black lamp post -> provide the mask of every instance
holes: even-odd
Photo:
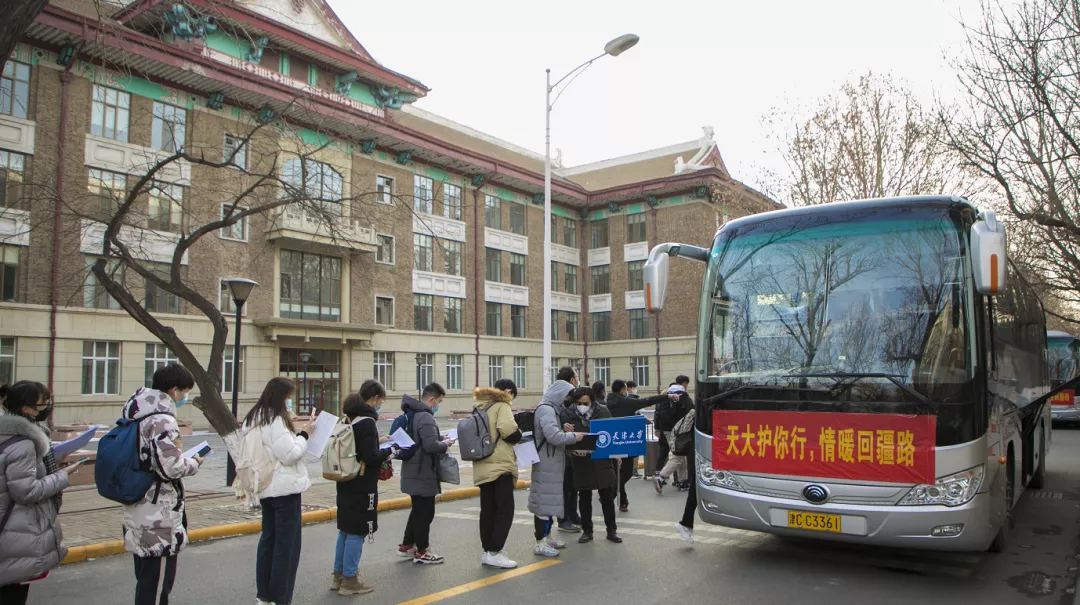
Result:
[[[637,363],[635,359],[631,359],[629,363],[631,370],[631,380],[640,387],[641,383],[638,379],[636,372],[637,368]]]
[[[308,381],[308,364],[313,357],[312,353],[304,352],[299,354],[299,358],[303,365],[303,386],[304,398],[307,404],[309,416],[314,413],[313,402]]]
[[[241,278],[230,278],[222,281],[228,286],[235,308],[235,320],[236,324],[234,340],[232,376],[232,394],[231,409],[233,417],[238,419],[238,405],[239,377],[241,342],[242,309],[252,291],[258,284],[253,280]],[[228,486],[232,486],[236,475],[235,463],[230,454],[227,460],[227,476],[226,481]]]
[[[416,364],[417,368],[417,380],[418,398],[422,400],[422,394],[424,386],[421,377],[421,367],[426,356],[418,352],[415,357]]]

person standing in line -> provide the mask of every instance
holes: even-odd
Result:
[[[377,427],[378,411],[386,397],[385,389],[378,381],[370,379],[362,384],[359,392],[346,397],[342,403],[342,410],[353,431],[356,457],[363,463],[365,469],[352,480],[336,483],[337,528],[338,532],[330,590],[337,590],[339,595],[346,596],[371,593],[375,588],[361,579],[359,568],[365,539],[372,540],[378,529],[378,485],[380,469],[384,461],[393,457],[392,449],[379,449],[380,442],[389,441],[389,435],[380,439]]]
[[[51,407],[47,392],[39,383],[20,381],[10,385],[0,385],[0,398],[3,402],[3,412],[0,416],[0,476],[4,479],[0,486],[0,518],[7,521],[0,533],[0,604],[23,605],[27,602],[30,585],[26,582],[40,577],[59,565],[68,552],[63,545],[61,528],[57,521],[59,494],[70,485],[69,474],[75,472],[83,463],[77,462],[51,474],[47,469],[46,459],[51,451],[49,438],[37,423],[48,417]]]
[[[596,381],[591,385],[594,395],[595,400],[602,402],[606,399],[606,385],[600,381]]]
[[[416,450],[410,458],[402,461],[401,470],[401,491],[410,496],[412,504],[402,541],[398,548],[397,554],[418,564],[441,564],[445,559],[430,549],[430,528],[435,516],[435,500],[441,489],[437,470],[438,458],[446,454],[453,442],[442,438],[434,415],[445,395],[445,389],[437,383],[431,383],[422,390],[421,401],[405,394],[401,407],[403,413],[411,414],[411,437],[416,444]]]
[[[565,423],[563,419],[567,414],[564,402],[567,394],[575,388],[565,380],[557,380],[548,387],[541,402],[534,411],[534,421],[533,438],[540,461],[532,465],[531,480],[528,508],[534,515],[534,535],[536,542],[533,553],[539,556],[557,556],[566,543],[550,536],[554,518],[562,518],[565,512],[563,493],[565,469],[567,465],[565,446],[580,441],[585,433],[574,433],[572,424]]]
[[[623,540],[617,534],[617,528],[615,512],[615,492],[617,484],[617,476],[610,460],[605,459],[593,460],[589,452],[581,451],[574,451],[571,460],[574,470],[575,486],[578,491],[580,512],[582,519],[582,534],[579,538],[578,543],[587,543],[593,541],[592,502],[593,490],[598,493],[604,517],[608,541],[620,544]],[[588,388],[577,388],[568,395],[567,406],[571,406],[576,413],[573,424],[575,432],[589,433],[590,425],[593,420],[610,418],[611,414],[606,407],[595,400],[593,391]]]
[[[690,475],[689,486],[682,519],[675,524],[675,529],[686,542],[692,546],[694,543],[693,531],[697,507],[697,493],[696,455],[689,456],[689,471]]]
[[[558,528],[560,532],[571,533],[580,533],[581,518],[578,511],[577,492],[574,486],[573,466],[567,461],[564,465],[563,482],[563,517],[558,519]],[[570,366],[564,366],[558,369],[555,382],[549,387],[549,391],[556,385],[561,385],[557,390],[566,392],[558,399],[549,401],[557,406],[565,406],[565,394],[579,386],[579,379],[575,369]],[[548,400],[548,393],[545,393],[544,399]]]
[[[153,375],[151,389],[139,388],[123,407],[122,418],[130,420],[144,419],[138,424],[140,461],[157,476],[157,480],[138,503],[123,506],[123,528],[125,549],[133,554],[136,582],[135,605],[167,605],[177,572],[177,556],[188,544],[183,478],[197,474],[202,462],[201,457],[185,458],[180,446],[181,436],[175,417],[177,409],[187,403],[189,393],[194,387],[193,375],[181,365],[173,363],[158,369]],[[164,577],[160,576],[164,565]]]
[[[647,407],[676,399],[678,395],[672,395],[667,393],[643,399],[629,397],[627,384],[622,380],[615,380],[612,384],[612,391],[607,397],[606,405],[613,418],[630,417],[636,415],[638,411]],[[619,477],[618,485],[619,507],[620,512],[628,512],[629,502],[625,487],[632,476],[632,471],[636,469],[637,457],[629,457],[621,460],[615,460]]]
[[[675,444],[673,431],[675,426],[693,407],[693,403],[686,389],[689,384],[689,377],[680,375],[668,389],[668,393],[679,397],[669,404],[664,417],[663,423],[665,437],[669,444]],[[654,478],[656,494],[661,494],[668,477],[674,475],[676,486],[680,486],[679,479],[680,475],[686,481],[690,480],[687,469],[687,456],[678,456],[673,453],[670,459]],[[661,415],[658,410],[657,415]]]
[[[302,424],[293,423],[295,382],[286,376],[269,380],[258,401],[244,419],[243,431],[259,430],[262,444],[274,466],[273,478],[266,490],[258,494],[262,515],[262,531],[257,550],[256,573],[257,605],[291,605],[300,555],[302,527],[301,510],[301,495],[311,485],[304,459],[313,418]]]
[[[518,393],[513,380],[501,379],[492,387],[480,387],[474,390],[475,407],[487,411],[491,440],[496,444],[494,453],[489,457],[473,462],[474,484],[480,488],[480,513],[479,526],[483,552],[481,559],[482,565],[509,569],[517,567],[517,563],[509,558],[504,547],[513,523],[515,506],[514,495],[518,472],[516,455],[512,446],[521,441],[522,435],[514,419],[511,403]]]

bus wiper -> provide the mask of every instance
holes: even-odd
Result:
[[[771,384],[751,384],[749,385],[744,385],[733,388],[703,400],[701,404],[710,405],[728,399],[740,393],[756,390],[769,390],[789,392],[804,392],[821,393],[823,390]]]
[[[833,372],[831,373],[820,373],[788,374],[787,377],[798,378],[835,378],[841,381],[849,379],[856,381],[866,378],[882,378],[887,380],[903,391],[922,403],[928,405],[933,405],[931,400],[908,385],[897,379],[905,377],[902,375],[894,375],[882,373],[862,373],[840,372]]]

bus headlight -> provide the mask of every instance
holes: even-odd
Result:
[[[734,475],[729,472],[713,469],[711,463],[699,454],[695,453],[696,459],[696,468],[698,476],[702,483],[708,486],[717,487],[743,492],[746,492]]]
[[[910,506],[923,505],[943,505],[951,507],[962,505],[970,501],[976,494],[980,488],[984,477],[985,465],[980,465],[970,469],[938,479],[934,485],[915,485],[898,504]]]

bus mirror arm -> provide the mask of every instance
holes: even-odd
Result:
[[[645,308],[649,313],[657,313],[663,309],[668,282],[668,269],[667,264],[670,257],[680,256],[707,263],[709,253],[707,249],[689,245],[674,243],[663,243],[653,248],[643,269]]]
[[[672,257],[681,257],[704,262],[708,262],[708,250],[700,247],[690,245],[673,243],[665,243],[657,246],[653,251],[661,254],[665,253]]]

